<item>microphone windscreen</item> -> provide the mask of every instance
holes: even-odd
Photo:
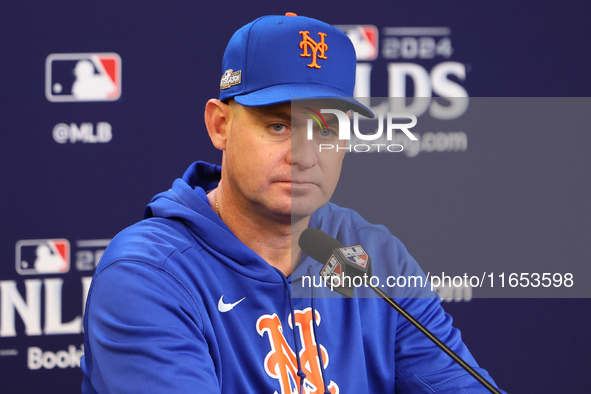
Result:
[[[308,228],[303,231],[299,239],[298,244],[304,253],[323,264],[325,264],[329,259],[334,249],[343,247],[343,244],[334,238],[320,230],[312,228]]]

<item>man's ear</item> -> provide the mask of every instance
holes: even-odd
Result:
[[[230,114],[231,116],[230,106],[217,99],[210,99],[206,104],[204,116],[207,130],[213,145],[219,150],[225,151],[226,147],[226,130],[230,123]]]

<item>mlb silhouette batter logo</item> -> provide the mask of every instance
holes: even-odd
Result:
[[[378,55],[378,30],[376,26],[372,25],[337,25],[336,27],[343,31],[348,36],[355,48],[357,59],[363,61],[371,61],[376,59]]]
[[[360,244],[355,246],[345,247],[339,248],[345,258],[352,263],[355,264],[364,269],[367,268],[368,260],[369,260],[369,256]]]
[[[24,275],[51,274],[57,274],[69,272],[70,267],[70,245],[68,240],[64,239],[44,239],[40,240],[21,240],[16,243],[16,269],[19,274]]]
[[[299,392],[300,378],[297,374],[297,360],[296,355],[287,342],[283,333],[283,328],[277,314],[261,316],[257,322],[257,331],[262,337],[266,334],[270,344],[271,350],[267,355],[264,361],[265,372],[279,382],[281,389],[280,394],[290,394]],[[296,324],[302,348],[299,353],[301,367],[306,376],[303,383],[303,394],[324,393],[324,385],[321,368],[327,368],[329,361],[329,354],[321,344],[319,347],[322,354],[323,366],[320,365],[320,361],[317,344],[312,331],[312,324],[320,325],[320,314],[316,310],[315,323],[312,319],[312,311],[310,307],[303,310],[294,310]],[[339,394],[339,386],[331,380],[327,386],[331,394]],[[288,323],[291,329],[294,329],[291,314]]]
[[[45,93],[48,100],[54,102],[99,101],[114,101],[120,98],[121,92],[121,59],[117,53],[82,53],[80,54],[50,54],[46,60],[46,80]]]

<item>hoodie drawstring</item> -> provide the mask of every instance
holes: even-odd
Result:
[[[323,383],[325,391],[324,394],[331,394],[328,388],[325,374],[325,370],[320,343],[316,331],[317,322],[316,324],[316,312],[314,304],[315,299],[314,294],[314,287],[312,284],[311,289],[311,297],[312,319],[312,323],[313,335],[316,343],[317,351],[319,359],[322,378]],[[308,276],[312,277],[313,273],[311,270],[312,266],[308,266]]]
[[[291,296],[291,292],[288,281],[285,275],[281,275],[285,285],[288,295],[291,310],[290,313],[292,324],[292,330],[294,338],[294,342],[297,364],[298,370],[297,375],[300,379],[300,383],[299,392],[303,394],[303,386],[306,375],[303,371],[301,367],[301,363],[299,354],[300,352],[296,333],[295,320],[295,313],[293,305],[292,297]]]

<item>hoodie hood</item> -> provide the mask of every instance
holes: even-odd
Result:
[[[195,162],[188,168],[183,177],[174,181],[172,188],[155,196],[145,209],[145,218],[161,218],[172,219],[181,221],[191,230],[193,238],[205,249],[214,255],[219,255],[227,257],[227,259],[219,259],[244,276],[266,282],[283,283],[282,274],[270,265],[237,238],[211,207],[206,194],[217,186],[221,176],[221,167],[216,165],[203,162]]]

